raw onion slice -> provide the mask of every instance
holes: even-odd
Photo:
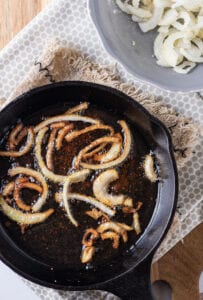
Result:
[[[118,172],[114,169],[109,169],[99,174],[99,176],[94,180],[93,187],[93,192],[96,198],[97,199],[102,203],[108,206],[113,207],[117,205],[121,205],[124,204],[124,200],[127,198],[124,194],[116,195],[111,194],[108,192],[109,188],[109,184],[119,178],[119,176]]]
[[[10,219],[20,224],[31,225],[44,222],[54,211],[54,209],[48,209],[47,211],[38,213],[24,213],[20,211],[15,209],[7,204],[1,196],[0,199],[0,208],[5,215]]]
[[[89,103],[88,102],[84,102],[80,104],[67,110],[65,113],[66,115],[78,113],[84,110],[87,110],[89,106]]]
[[[59,130],[56,141],[56,150],[60,150],[61,149],[63,140],[67,133],[71,131],[72,130],[74,126],[73,124],[68,124],[70,125],[67,125],[63,128]]]
[[[80,162],[80,165],[84,168],[92,169],[96,170],[109,168],[120,165],[122,163],[126,160],[130,152],[131,146],[131,134],[129,129],[128,126],[124,120],[117,121],[120,125],[122,129],[124,137],[123,149],[121,155],[116,159],[110,162],[99,164],[92,164],[88,163]],[[90,145],[81,150],[81,151],[78,156],[79,156],[83,157],[83,153],[85,153],[89,151],[92,148],[91,145]],[[120,141],[115,140],[117,141],[111,141],[114,143]]]
[[[147,155],[146,156],[144,162],[144,167],[145,175],[150,181],[154,183],[155,182],[158,180],[157,175],[154,168],[154,161],[153,157],[149,154]]]
[[[82,116],[71,114],[73,115],[60,115],[48,118],[37,125],[34,129],[35,133],[39,132],[41,129],[45,127],[50,125],[50,124],[63,121],[66,122],[77,122],[79,121],[88,123],[93,124],[99,124],[100,122],[99,120],[84,116]]]
[[[42,186],[43,191],[41,195],[35,203],[32,208],[32,211],[36,212],[40,210],[45,203],[48,195],[48,187],[45,179],[40,172],[34,170],[29,168],[21,167],[15,167],[17,168],[9,169],[8,174],[12,177],[20,174],[24,174],[28,176],[30,176],[36,179]]]
[[[182,74],[186,74],[192,70],[196,65],[196,63],[188,61],[184,61],[183,63],[175,67],[174,66],[174,70],[178,73]]]
[[[73,131],[67,135],[66,136],[65,138],[67,142],[71,142],[74,139],[86,133],[97,130],[107,130],[111,133],[109,134],[112,135],[114,134],[114,131],[112,127],[107,125],[97,124],[96,125],[92,125],[80,130],[74,131]]]
[[[134,8],[134,6],[127,3],[126,1],[124,2],[120,0],[116,0],[117,5],[118,5],[121,10],[128,14],[134,15],[138,17],[145,18],[143,19],[150,18],[151,16],[151,12],[145,9],[144,9],[137,7],[137,4]]]
[[[28,153],[32,147],[34,142],[34,132],[32,128],[29,128],[28,131],[28,135],[27,140],[25,145],[21,150],[17,151],[0,151],[0,156],[13,157],[20,157]]]

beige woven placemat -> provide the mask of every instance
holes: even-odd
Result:
[[[136,86],[123,83],[116,71],[115,67],[105,67],[92,62],[88,57],[83,55],[78,51],[67,46],[63,46],[56,39],[49,41],[42,54],[35,63],[23,80],[17,87],[7,101],[3,103],[2,107],[7,105],[15,97],[33,88],[55,82],[67,80],[79,80],[93,82],[114,87],[126,93],[144,106],[149,111],[166,125],[170,132],[173,140],[174,152],[178,168],[182,168],[186,162],[190,159],[200,131],[200,127],[191,120],[178,114],[176,111],[168,106],[162,104],[161,99],[157,99],[149,95],[144,94],[140,89],[136,88]],[[179,230],[179,219],[178,214],[176,214],[173,223],[169,232],[156,254],[155,261],[167,252],[168,239],[172,239],[174,234],[181,234],[181,226]]]

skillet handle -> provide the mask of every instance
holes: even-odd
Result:
[[[144,261],[137,267],[130,272],[118,278],[110,284],[108,284],[105,288],[105,290],[119,297],[123,300],[152,300],[154,299],[151,292],[150,273],[150,269],[153,255],[152,255]]]

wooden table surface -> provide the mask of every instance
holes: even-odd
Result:
[[[199,299],[198,292],[198,279],[201,271],[203,271],[203,224],[201,224],[184,239],[184,244],[179,243],[170,251],[156,263],[152,267],[152,281],[159,279],[166,280],[172,286],[173,294],[173,300],[195,300]],[[19,31],[48,4],[52,0],[0,0],[0,49],[2,49],[16,34]]]

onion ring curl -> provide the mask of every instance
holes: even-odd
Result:
[[[127,242],[128,239],[126,230],[121,226],[118,223],[110,221],[111,222],[106,222],[98,226],[100,227],[97,228],[97,232],[101,234],[107,231],[111,231],[115,232],[120,235],[122,236],[124,242]]]
[[[35,125],[34,132],[36,133],[38,132],[45,127],[46,127],[53,123],[62,122],[75,122],[79,121],[92,124],[98,124],[101,122],[98,120],[94,119],[90,117],[76,115],[72,114],[74,115],[59,115],[52,117],[50,117],[45,120],[41,122],[36,126]]]
[[[90,228],[86,230],[84,235],[83,238],[82,243],[85,247],[89,247],[93,246],[94,241],[99,238],[99,234],[98,233],[95,229],[91,228]]]
[[[15,149],[16,144],[17,145],[16,141],[16,137],[22,129],[23,128],[23,124],[21,123],[19,124],[17,124],[12,130],[9,135],[8,140],[8,148],[10,151]]]
[[[25,211],[30,211],[32,207],[30,206],[32,205],[26,205],[22,199],[20,194],[21,190],[25,188],[30,189],[32,189],[38,192],[38,193],[42,193],[42,187],[34,183],[31,182],[30,183],[28,178],[25,178],[23,182],[21,179],[23,178],[17,178],[15,182],[15,186],[13,196],[16,203],[19,208]]]
[[[32,169],[23,167],[15,167],[17,168],[9,169],[8,174],[12,177],[20,174],[24,174],[28,176],[30,176],[36,179],[41,185],[43,190],[41,195],[32,207],[32,211],[35,212],[39,211],[45,203],[48,196],[48,187],[45,179],[42,175],[41,173]]]
[[[119,177],[118,172],[114,169],[108,169],[110,170],[106,170],[99,174],[99,176],[94,180],[93,185],[93,192],[96,198],[97,199],[101,202],[108,206],[113,207],[119,205],[123,205],[125,200],[128,197],[122,194],[118,195],[113,195],[108,192],[109,186],[110,183],[118,179]]]
[[[21,150],[17,151],[0,151],[0,156],[11,157],[20,157],[28,153],[32,147],[34,143],[34,132],[32,128],[30,127],[28,130],[28,135],[27,140],[25,145]]]
[[[0,199],[0,208],[5,215],[10,219],[20,224],[25,225],[31,225],[44,222],[54,211],[53,209],[48,209],[48,210],[44,212],[34,213],[24,213],[20,211],[15,209],[7,204],[1,196]]]
[[[124,120],[123,120],[118,121],[118,122],[122,129],[124,137],[123,150],[120,156],[116,159],[112,161],[100,164],[93,164],[82,162],[80,162],[80,166],[81,166],[84,168],[92,169],[96,170],[109,168],[119,165],[125,161],[129,154],[131,149],[131,142],[132,144],[131,138],[131,134],[129,129],[128,126]],[[78,156],[81,156],[82,159],[83,154],[89,151],[92,147],[90,145],[86,147],[85,147]],[[118,143],[120,142],[118,141],[114,141]]]

